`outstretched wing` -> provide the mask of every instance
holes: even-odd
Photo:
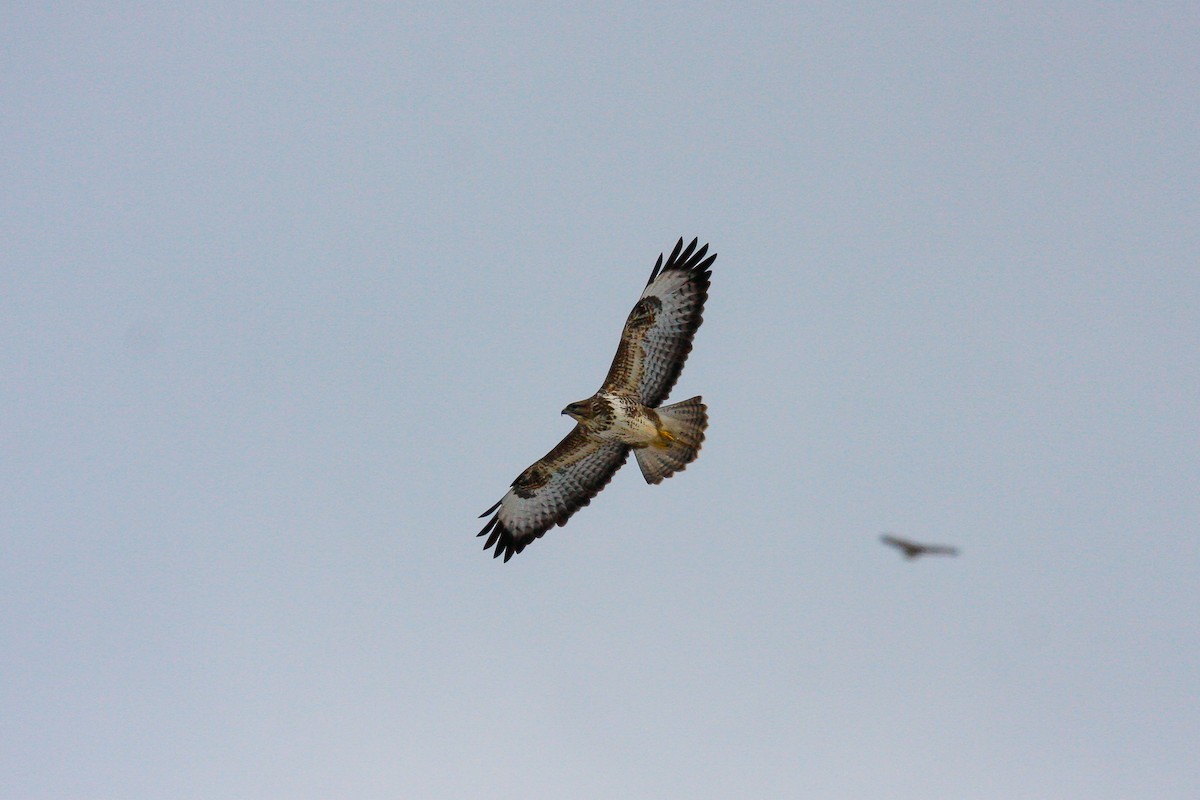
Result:
[[[504,562],[555,525],[564,525],[574,512],[587,504],[609,481],[628,456],[628,447],[618,443],[606,443],[591,439],[577,426],[548,454],[521,473],[501,500],[482,514],[480,518],[494,514],[477,536],[489,535],[483,549],[495,547],[494,558],[504,553]]]
[[[912,559],[922,555],[945,555],[954,556],[958,554],[957,548],[941,545],[924,544],[905,539],[889,534],[884,534],[880,537],[882,542],[901,550],[907,558]]]
[[[915,543],[887,533],[880,535],[880,540],[884,543],[902,550],[919,549],[919,546]]]
[[[708,244],[698,248],[696,238],[685,248],[681,237],[664,266],[661,253],[641,296],[628,316],[617,352],[601,391],[635,392],[646,407],[657,407],[665,400],[675,383],[692,348],[693,337],[702,321],[702,312],[710,284],[711,270],[716,254],[706,257]]]

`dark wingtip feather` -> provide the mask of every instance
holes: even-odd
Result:
[[[531,539],[540,537],[543,533],[538,533],[526,539],[519,539],[506,527],[497,514],[491,518],[477,536],[489,535],[482,549],[486,551],[494,548],[493,559],[503,554],[505,563],[515,554],[520,553]]]
[[[681,238],[667,264],[666,269],[679,269],[681,264],[686,264],[692,256],[694,250],[698,242],[698,238],[694,238],[686,247],[680,250],[680,245],[682,245],[682,238]]]
[[[485,549],[493,544],[498,535],[498,527],[499,522],[498,515],[491,518],[477,535],[478,538],[491,533],[485,545]]]
[[[497,523],[497,517],[494,517],[486,523],[484,527],[477,535],[477,537],[481,537],[488,533]]]
[[[501,500],[496,502],[496,503],[484,512],[477,517],[481,519],[483,518],[496,511],[496,510],[500,505],[503,501],[502,497]]]
[[[682,237],[661,271],[676,270],[698,274],[708,269],[716,258],[716,253],[708,257],[709,244],[700,245],[697,236],[686,247],[682,246]]]
[[[649,278],[646,285],[649,286],[659,274],[663,263],[663,254],[660,254]]]
[[[709,246],[708,242],[697,249],[698,237],[694,237],[692,241],[685,247],[683,238],[680,237],[664,265],[663,260],[663,253],[659,256],[646,285],[648,286],[664,271],[679,270],[692,272],[698,275],[706,271],[717,258],[715,253],[705,259]]]

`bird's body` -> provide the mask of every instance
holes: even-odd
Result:
[[[618,442],[634,448],[654,447],[661,449],[668,449],[678,442],[688,444],[687,435],[675,429],[672,407],[656,409],[643,405],[636,396],[626,393],[607,392],[602,390],[587,400],[569,405],[562,413],[572,416],[579,422],[587,436],[603,442]],[[698,397],[691,400],[699,402]]]
[[[627,393],[608,392],[601,390],[587,400],[570,404],[562,413],[573,417],[583,428],[587,436],[606,442],[619,442],[633,446],[647,446],[657,439],[660,431],[657,413],[645,406],[635,397]]]
[[[618,350],[603,385],[592,397],[568,405],[562,412],[577,421],[575,428],[549,453],[520,474],[504,497],[481,516],[495,513],[479,535],[488,535],[484,549],[495,547],[494,557],[503,554],[505,561],[556,524],[561,525],[600,491],[633,450],[646,481],[655,484],[681,470],[697,457],[707,425],[707,411],[699,396],[668,406],[661,405],[680,374],[701,318],[715,254],[706,258],[707,245],[697,249],[697,239],[685,249],[681,238],[664,266],[661,254],[643,293],[626,320]]]

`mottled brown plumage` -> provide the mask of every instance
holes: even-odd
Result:
[[[706,257],[708,246],[698,247],[695,239],[685,248],[681,238],[664,265],[661,253],[642,294],[628,316],[614,360],[600,390],[589,399],[569,404],[562,412],[576,420],[576,426],[553,450],[519,475],[503,498],[480,516],[493,515],[478,536],[486,536],[485,549],[495,548],[494,557],[503,554],[505,561],[555,525],[563,525],[575,511],[589,503],[634,450],[646,482],[655,484],[683,469],[697,457],[707,425],[706,408],[698,396],[670,406],[661,405],[680,375],[701,320],[716,254]]]

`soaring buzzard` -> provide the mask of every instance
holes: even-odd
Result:
[[[633,449],[646,483],[657,484],[697,458],[707,424],[706,407],[699,396],[668,406],[661,406],[680,374],[701,320],[716,254],[706,257],[708,244],[697,249],[697,238],[685,248],[681,237],[664,266],[661,253],[644,290],[626,320],[617,353],[600,390],[590,398],[567,405],[561,413],[577,420],[576,426],[554,449],[519,475],[503,498],[480,516],[493,515],[478,536],[488,536],[484,549],[495,547],[494,557],[504,555],[505,562],[555,525],[564,525],[573,513],[588,503],[606,485]]]
[[[906,559],[914,559],[923,555],[943,555],[954,556],[958,554],[958,550],[953,547],[941,545],[922,544],[886,533],[881,535],[881,541],[886,544],[895,547],[901,551]]]

